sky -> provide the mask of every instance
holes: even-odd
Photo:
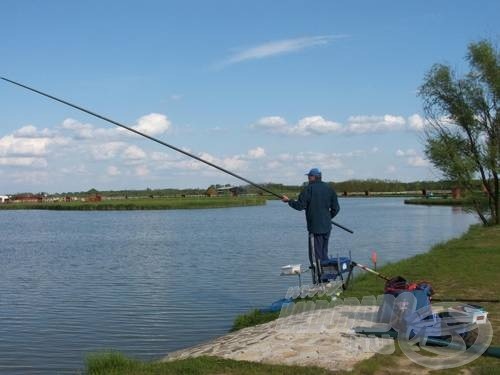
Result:
[[[426,124],[418,89],[433,63],[447,63],[461,75],[469,71],[465,56],[468,44],[486,38],[498,44],[500,34],[499,1],[338,1],[328,0],[306,1],[200,1],[25,1],[1,0],[0,5],[0,75],[77,104],[157,138],[258,183],[302,184],[309,168],[320,167],[325,181],[377,178],[403,181],[434,180],[442,178],[425,157],[423,130]],[[205,188],[212,184],[243,184],[237,179],[183,155],[96,118],[0,80],[0,195],[21,192],[54,192],[158,188]]]

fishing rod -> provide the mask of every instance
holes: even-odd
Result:
[[[368,272],[372,273],[381,278],[387,281],[391,280],[392,279],[364,265],[354,261],[352,261],[353,266],[356,266]]]
[[[61,103],[86,113],[139,135],[151,140],[185,155],[208,165],[247,183],[282,200],[283,196],[276,193],[256,183],[228,170],[213,163],[203,159],[195,155],[170,144],[125,125],[99,114],[54,96],[28,86],[1,76],[0,79],[23,88]],[[353,231],[333,221],[332,224],[353,234]]]

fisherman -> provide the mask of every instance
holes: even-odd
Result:
[[[308,184],[301,192],[297,200],[292,200],[286,195],[282,196],[282,201],[289,204],[289,206],[299,211],[305,210],[306,219],[309,236],[309,259],[312,267],[318,278],[317,282],[320,282],[320,269],[319,265],[322,260],[328,260],[328,245],[332,224],[331,220],[336,216],[340,209],[338,202],[337,195],[334,189],[324,182],[322,182],[322,176],[321,171],[317,168],[313,168],[306,174],[308,177]]]

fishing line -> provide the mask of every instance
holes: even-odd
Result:
[[[213,163],[203,159],[195,155],[170,144],[125,125],[87,109],[51,95],[28,86],[6,78],[1,76],[0,79],[31,91],[74,108],[122,128],[151,140],[176,151],[197,160],[221,171],[245,182],[282,200],[283,196],[276,193],[256,183],[228,170]],[[351,233],[354,233],[351,230],[339,224],[332,221],[332,223],[338,227]]]

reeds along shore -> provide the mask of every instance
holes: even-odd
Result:
[[[27,209],[56,210],[79,210],[83,211],[102,210],[154,210],[177,209],[190,209],[213,208],[264,205],[266,201],[264,197],[252,196],[250,197],[201,197],[157,198],[121,199],[117,199],[103,200],[99,202],[78,201],[64,202],[13,202],[0,204],[0,210]]]

